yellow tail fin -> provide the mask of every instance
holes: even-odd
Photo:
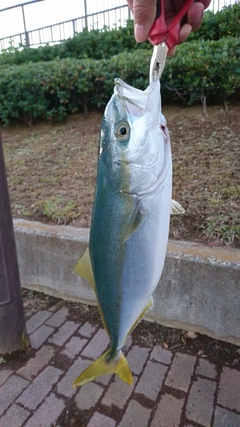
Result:
[[[118,375],[120,379],[129,384],[132,385],[133,381],[131,372],[127,361],[125,357],[121,351],[119,356],[116,360],[111,358],[111,350],[109,350],[105,353],[95,361],[78,376],[75,380],[73,384],[73,388],[78,387],[76,386],[81,386],[95,379],[100,376],[114,373]]]

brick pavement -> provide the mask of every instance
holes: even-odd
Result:
[[[100,378],[80,388],[72,389],[72,383],[78,374],[107,348],[108,339],[103,329],[88,322],[81,324],[72,320],[66,308],[57,309],[55,305],[48,310],[40,310],[28,319],[27,328],[33,348],[32,356],[27,360],[17,364],[17,369],[13,370],[13,364],[0,364],[0,427],[51,427],[74,426],[91,427],[240,427],[240,371],[233,366],[224,366],[220,369],[201,356],[192,356],[178,352],[174,353],[159,346],[141,348],[133,344],[131,338],[126,341],[125,350],[133,375],[133,387],[126,385],[113,375]]]

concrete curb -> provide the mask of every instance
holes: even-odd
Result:
[[[170,241],[163,273],[159,284],[154,295],[155,306],[147,315],[146,319],[170,326],[207,334],[214,338],[240,345],[240,250],[210,247],[194,243],[175,241]],[[21,281],[22,286],[60,297],[72,300],[79,300],[88,304],[96,304],[95,296],[91,287],[82,279],[76,276],[72,271],[73,266],[87,246],[89,237],[89,230],[76,228],[68,226],[54,226],[22,220],[15,220],[14,225]]]

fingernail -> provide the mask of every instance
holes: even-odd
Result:
[[[134,29],[134,33],[136,41],[140,43],[146,41],[146,40],[148,36],[148,31],[146,27],[146,26],[139,24],[135,24]]]

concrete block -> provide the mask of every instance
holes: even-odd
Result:
[[[169,241],[165,265],[161,279],[154,295],[154,308],[147,313],[146,319],[172,327],[203,333],[218,339],[240,345],[240,250],[235,249],[211,247],[197,243],[174,241]],[[76,262],[88,245],[89,229],[79,229],[68,226],[55,226],[21,220],[14,220],[15,233],[21,280],[22,286],[71,300],[79,300],[85,303],[96,305],[94,292],[88,283],[73,273],[73,268]]]
[[[89,233],[89,229],[79,229],[68,226],[53,226],[44,224],[37,222],[32,222],[18,219],[14,221],[14,226],[20,272],[21,284],[26,287],[43,292],[68,299],[80,298],[84,301],[89,303],[95,299],[94,292],[87,282],[78,276],[73,272],[73,268],[77,261],[88,245]]]

